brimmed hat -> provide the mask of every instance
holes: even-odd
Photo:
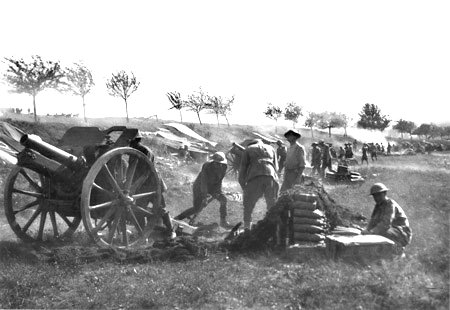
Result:
[[[216,152],[211,156],[211,160],[222,164],[227,164],[227,161],[224,153],[222,152]]]
[[[389,190],[383,183],[375,183],[370,189],[370,195],[373,195],[377,193],[385,192]]]
[[[275,142],[279,145],[282,145],[284,143],[280,140],[278,140]]]
[[[324,144],[324,140],[319,140],[318,145],[323,145]]]
[[[319,144],[317,142],[313,142],[311,145],[311,146],[315,146]]]
[[[301,137],[301,134],[297,131],[295,129],[291,129],[287,131],[284,135],[286,138],[289,135],[293,135],[297,137],[297,139]]]

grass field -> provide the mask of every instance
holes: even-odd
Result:
[[[374,164],[353,167],[367,179],[363,184],[325,184],[325,188],[338,203],[369,218],[374,203],[368,192],[373,182],[384,182],[391,190],[389,195],[403,207],[409,218],[414,237],[404,259],[385,260],[363,264],[354,262],[334,261],[318,256],[313,259],[295,259],[271,252],[248,253],[244,254],[212,251],[200,258],[178,259],[142,263],[117,261],[111,258],[89,262],[73,259],[45,262],[35,255],[39,249],[17,241],[3,217],[3,208],[0,209],[0,308],[40,308],[117,309],[121,308],[190,309],[449,309],[449,236],[450,186],[449,153],[397,157],[382,157]],[[191,166],[176,166],[162,172],[169,187],[167,195],[168,209],[174,215],[191,205],[191,183],[200,169],[199,164]],[[196,220],[205,223],[219,222],[218,203],[214,201]],[[229,203],[230,222],[242,220],[242,203],[237,200]],[[239,192],[239,186],[233,178],[227,176],[224,191]],[[255,210],[255,219],[263,218],[266,205],[260,201]],[[0,180],[2,189],[6,170],[2,170]]]

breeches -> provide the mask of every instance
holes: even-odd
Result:
[[[278,195],[279,183],[270,176],[257,176],[249,181],[245,187],[243,194],[244,216],[244,223],[250,223],[252,218],[252,213],[257,201],[264,195],[268,209],[272,208],[275,204]]]
[[[411,240],[411,232],[409,228],[407,227],[391,227],[384,233],[382,235],[387,238],[404,247],[405,246],[409,244]]]
[[[301,182],[304,169],[305,168],[301,168],[299,169],[294,169],[286,170],[285,168],[285,173],[283,182],[280,191],[284,191],[291,188],[296,184]]]

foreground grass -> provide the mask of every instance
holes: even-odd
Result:
[[[309,260],[289,259],[270,253],[233,254],[229,253],[212,253],[206,259],[171,262],[154,262],[146,264],[129,263],[125,264],[110,259],[88,263],[76,262],[45,263],[35,258],[32,249],[16,242],[0,242],[0,308],[188,308],[225,309],[234,308],[319,309],[449,309],[449,243],[450,175],[448,170],[442,169],[437,156],[415,156],[396,158],[381,158],[379,162],[368,167],[356,167],[368,180],[361,185],[331,184],[325,186],[337,202],[369,217],[373,206],[372,198],[366,194],[373,182],[383,182],[391,189],[390,196],[402,206],[409,217],[414,235],[412,243],[408,248],[406,259],[381,261],[368,264],[334,261],[319,256]],[[180,194],[170,196],[172,208],[188,204],[183,191],[187,188],[180,184]],[[217,221],[218,217],[207,209],[203,215],[203,221]],[[236,219],[241,216],[241,209],[234,207],[231,216]]]

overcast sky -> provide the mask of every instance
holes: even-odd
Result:
[[[355,119],[365,103],[374,103],[395,121],[401,118],[417,122],[450,122],[450,1],[361,1],[187,1],[70,1],[1,1],[0,8],[0,57],[26,58],[36,53],[46,59],[59,60],[64,64],[82,61],[93,71],[96,86],[87,99],[87,116],[125,116],[123,100],[107,95],[105,81],[110,74],[122,69],[133,72],[141,83],[140,88],[130,97],[129,108],[130,116],[148,116],[156,114],[161,118],[178,120],[178,114],[172,110],[164,93],[176,90],[185,96],[201,87],[209,94],[236,98],[231,121],[235,123],[260,123],[265,121],[262,112],[269,102],[283,107],[289,102],[294,101],[306,111],[336,111],[348,114]],[[45,93],[37,97],[38,114],[55,113],[82,113],[81,99],[59,94]],[[8,86],[0,84],[0,107],[32,108],[31,98],[26,95],[7,94]],[[193,112],[184,112],[185,118],[195,121]]]

